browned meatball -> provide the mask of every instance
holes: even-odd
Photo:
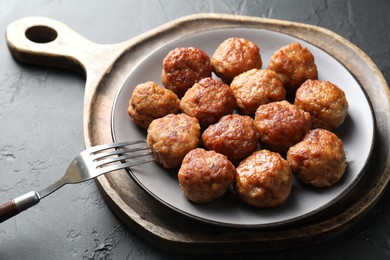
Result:
[[[228,159],[227,157],[214,151],[207,151],[201,148],[197,148],[189,152],[185,157],[178,173],[178,177],[181,188],[186,198],[191,201],[198,203],[203,203],[211,201],[223,195],[226,191],[228,187],[232,185],[236,173],[236,169]]]
[[[274,53],[270,60],[269,68],[279,74],[287,89],[287,93],[294,94],[296,90],[305,80],[310,79],[317,79],[318,75],[317,68],[312,53],[306,48],[302,46],[298,43],[291,43],[281,48]]]
[[[344,91],[334,84],[328,81],[310,80],[306,80],[297,91],[294,104],[311,114],[312,120],[312,128],[321,128],[329,130],[334,130],[343,123],[348,111],[348,103]]]
[[[304,138],[303,140],[290,148],[287,154],[287,160],[294,174],[303,182],[316,187],[327,187],[331,186],[341,179],[346,169],[346,159],[342,141],[333,133],[324,129],[313,129]]]
[[[190,151],[198,147],[200,140],[200,127],[197,119],[184,114],[173,115],[172,113],[161,118],[153,120],[147,131],[147,143],[153,154],[154,159],[164,167],[167,168],[172,168],[179,167],[185,155]]]
[[[311,117],[309,113],[286,101],[280,101],[262,105],[258,108],[255,115],[255,125],[260,135],[260,143],[266,148],[279,153],[285,154],[289,148],[291,146],[302,140],[304,136],[311,128]]]
[[[180,112],[180,101],[175,93],[158,85],[157,83],[153,82],[146,82],[136,86],[129,101],[128,113],[136,124],[146,129],[150,126],[149,125],[154,119],[162,117],[168,114],[175,114]]]
[[[286,99],[286,91],[280,78],[274,71],[268,70],[253,69],[236,76],[233,80],[230,86],[232,89],[236,99],[236,103],[241,112],[248,115],[254,115],[257,109],[260,105],[269,103],[275,101],[280,101]]]
[[[197,82],[203,78],[211,77],[212,73],[212,69],[210,59],[208,55],[203,51],[197,48],[191,47],[186,48],[177,48],[168,53],[168,55],[163,59],[162,81],[163,85],[177,94],[180,99],[189,88],[193,86],[193,84]]]
[[[181,100],[180,107],[183,112],[198,119],[202,128],[206,128],[211,124],[216,123],[222,116],[233,113],[235,106],[235,99],[232,91],[229,86],[218,80],[210,77],[201,80],[197,83],[195,83],[193,87],[189,89]]]
[[[229,84],[233,79],[236,76],[246,71],[251,69],[256,68],[260,69],[262,66],[262,62],[260,54],[260,49],[255,43],[243,38],[229,38],[220,44],[214,53],[211,60],[213,70],[217,76],[221,78],[225,82]]]
[[[255,152],[243,161],[240,164],[237,168],[237,172],[235,180],[235,187],[238,197],[247,204],[257,207],[275,207],[284,203],[290,195],[292,187],[292,175],[291,170],[287,162],[280,154],[265,150],[260,150]]]
[[[254,125],[252,117],[235,114],[227,115],[223,117],[215,124],[209,126],[204,132],[202,136],[202,140],[205,147],[210,150],[214,150],[219,153],[226,155],[234,164],[237,164],[256,150],[258,143],[258,132]]]

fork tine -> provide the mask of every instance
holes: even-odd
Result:
[[[112,149],[114,149],[128,146],[136,144],[144,143],[147,141],[143,140],[136,140],[134,141],[122,142],[118,143],[106,144],[94,146],[86,150],[88,153],[93,154],[101,152],[105,150]]]
[[[128,148],[121,148],[121,147],[117,149],[112,151],[108,151],[104,150],[103,152],[95,153],[92,156],[91,154],[91,159],[94,161],[98,161],[104,159],[104,158],[122,154],[136,152],[140,151],[149,150],[149,147],[145,146],[142,146],[130,149]]]
[[[114,163],[133,159],[141,157],[150,155],[152,154],[151,151],[146,151],[148,152],[133,154],[124,154],[119,156],[113,157],[108,158],[97,161],[95,161],[96,165],[96,168],[101,168],[106,167],[106,165]]]
[[[139,165],[154,161],[154,159],[152,158],[148,158],[148,159],[136,161],[137,162],[131,162],[121,163],[104,167],[97,169],[99,173],[99,175],[114,171],[126,168],[128,168]]]
[[[112,171],[142,164],[153,161],[155,160],[152,156],[143,160],[130,161],[133,159],[146,156],[151,156],[152,152],[146,144],[146,140],[135,140],[137,141],[132,141],[95,146],[87,150],[88,154],[87,159],[94,165],[94,169],[98,171],[98,175]]]

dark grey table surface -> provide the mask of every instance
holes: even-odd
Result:
[[[4,31],[9,23],[26,16],[45,16],[61,21],[91,40],[101,43],[115,43],[127,40],[162,24],[189,14],[215,12],[290,20],[325,27],[348,39],[364,51],[375,63],[390,83],[390,0],[384,0],[327,0],[267,0],[259,1],[165,0],[113,0],[107,1],[63,0],[1,0],[0,5],[0,30]],[[74,73],[50,68],[22,65],[13,60],[8,50],[3,33],[0,45],[0,200],[3,202],[30,190],[39,190],[62,176],[70,160],[84,148],[82,118],[84,78]],[[94,181],[76,185],[68,185],[42,201],[36,206],[14,218],[0,224],[0,259],[184,259],[199,259],[199,255],[176,255],[158,250],[126,228],[108,208],[97,188]],[[308,247],[275,252],[228,255],[204,255],[201,259],[285,259],[390,259],[390,191],[387,191],[374,209],[355,226],[329,241]]]

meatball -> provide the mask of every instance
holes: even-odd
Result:
[[[164,167],[167,168],[172,168],[179,167],[185,155],[190,151],[198,147],[200,140],[200,127],[197,119],[184,114],[170,114],[161,118],[153,120],[147,131],[147,143],[152,152],[154,159]]]
[[[235,189],[239,198],[247,204],[257,207],[275,207],[284,203],[290,195],[292,187],[292,175],[291,170],[287,162],[280,154],[272,152],[268,150],[260,150],[255,152],[239,164],[236,170],[237,170],[235,181]]]
[[[236,173],[236,169],[227,157],[214,151],[207,151],[201,148],[197,148],[189,152],[185,157],[178,173],[178,177],[181,188],[186,198],[191,201],[198,203],[203,203],[211,201],[223,195],[232,184]]]
[[[254,121],[251,117],[237,114],[230,115],[227,115],[223,117],[215,124],[209,126],[204,132],[202,136],[202,140],[205,147],[210,150],[214,150],[219,153],[226,155],[233,163],[237,165],[242,160],[251,154],[257,149],[258,141],[258,132],[254,125]]]
[[[210,77],[201,80],[197,83],[195,83],[193,87],[189,89],[181,100],[180,107],[183,112],[198,119],[202,128],[207,128],[211,124],[216,123],[222,116],[233,113],[235,106],[235,100],[234,95],[230,87],[219,80]]]
[[[260,143],[266,148],[279,153],[285,154],[289,148],[291,146],[302,140],[304,136],[311,128],[311,117],[309,113],[292,104],[287,101],[280,101],[262,105],[258,108],[255,115],[255,125],[260,135]]]
[[[333,133],[324,129],[315,129],[306,134],[303,140],[290,148],[287,154],[287,160],[295,176],[304,183],[317,187],[330,187],[342,178],[347,166],[345,153],[343,147],[343,142]]]
[[[251,69],[256,68],[260,69],[262,66],[262,62],[260,54],[260,49],[255,43],[243,38],[229,38],[220,44],[212,56],[211,61],[212,67],[215,74],[228,84],[232,81],[234,77],[246,71]]]
[[[175,93],[158,85],[156,82],[149,82],[143,83],[136,86],[129,101],[128,113],[136,124],[146,129],[150,126],[149,125],[154,119],[162,117],[168,114],[176,114],[180,112],[180,101]]]
[[[298,43],[291,43],[281,48],[274,53],[270,60],[269,68],[279,74],[281,78],[285,85],[288,94],[294,94],[296,90],[305,80],[310,79],[317,79],[318,75],[317,68],[312,54],[307,48],[303,47]]]
[[[210,59],[208,55],[204,51],[197,48],[191,47],[186,48],[177,48],[168,53],[168,55],[163,59],[162,81],[163,85],[177,94],[180,99],[189,88],[193,86],[193,84],[197,82],[203,78],[211,77],[212,73],[212,69]]]
[[[255,114],[256,110],[260,105],[269,103],[275,101],[280,101],[286,99],[286,91],[280,78],[274,71],[268,70],[253,69],[239,75],[235,77],[231,83],[230,87],[232,88],[236,101],[237,106],[243,114],[251,115]]]
[[[306,80],[297,91],[294,104],[311,114],[312,120],[312,128],[321,128],[329,130],[333,130],[340,126],[343,123],[348,111],[348,103],[344,91],[334,84],[328,81],[310,80]]]

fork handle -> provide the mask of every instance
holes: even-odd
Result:
[[[0,223],[10,218],[31,207],[37,204],[40,200],[39,196],[38,195],[35,191],[31,191],[5,203],[1,205],[0,206]]]

